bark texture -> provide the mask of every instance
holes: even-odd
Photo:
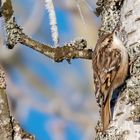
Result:
[[[119,93],[119,96],[115,105],[113,113],[113,118],[110,124],[108,129],[104,134],[100,131],[102,126],[101,125],[100,120],[98,123],[96,129],[96,139],[101,140],[134,140],[139,140],[140,138],[140,64],[140,42],[139,44],[140,35],[139,37],[140,32],[139,27],[140,29],[140,10],[139,12],[140,5],[140,1],[138,0],[133,1],[131,0],[98,0],[97,5],[99,6],[97,9],[97,14],[101,16],[102,20],[102,24],[99,33],[99,37],[103,34],[105,34],[109,32],[112,32],[116,27],[116,31],[120,39],[121,39],[128,51],[130,59],[130,62],[133,61],[133,63],[130,67],[128,75],[128,79],[127,77],[126,82],[122,87],[117,90],[117,93]]]
[[[0,69],[0,139],[3,140],[12,140],[12,126],[10,117],[10,113],[8,105],[8,102],[6,93],[5,74],[1,66]]]

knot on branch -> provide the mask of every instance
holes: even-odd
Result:
[[[60,62],[64,60],[65,59],[72,59],[74,56],[72,53],[74,49],[73,47],[69,48],[68,46],[63,46],[65,47],[59,47],[55,48],[55,52],[54,59],[55,62]]]
[[[86,48],[87,46],[87,41],[84,39],[77,39],[79,40],[75,40],[71,45],[71,43],[68,45],[73,46],[74,44],[75,48],[76,48],[80,50],[82,50]]]
[[[79,56],[83,54],[81,54],[80,53],[81,50],[81,53],[83,53],[82,50],[84,50],[87,46],[87,41],[83,39],[79,39],[81,40],[77,40],[71,43],[67,44],[62,47],[53,48],[55,49],[54,61],[55,60],[56,62],[60,62],[64,60],[65,59],[69,61],[74,58],[78,57]]]

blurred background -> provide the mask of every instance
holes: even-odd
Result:
[[[14,49],[10,50],[3,46],[0,51],[0,60],[4,67],[7,74],[7,91],[13,116],[17,119],[25,130],[36,136],[36,140],[88,140],[94,138],[95,132],[94,128],[97,122],[99,116],[98,113],[98,108],[95,101],[94,94],[92,70],[92,65],[91,61],[78,59],[72,60],[70,65],[65,60],[61,63],[57,63],[41,54],[25,46],[18,44]],[[100,19],[95,16],[93,12],[95,9],[96,0],[54,0],[54,4],[57,18],[60,45],[62,45],[78,38],[82,37],[87,39],[89,48],[94,49],[97,37],[97,31],[100,24]],[[23,27],[24,32],[33,38],[39,41],[53,46],[53,42],[51,36],[48,13],[45,7],[44,0],[13,0],[14,14],[19,25]],[[0,36],[3,37],[1,30]],[[82,17],[80,13],[82,13]]]

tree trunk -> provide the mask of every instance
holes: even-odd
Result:
[[[117,33],[119,37],[122,41],[127,49],[130,58],[130,62],[132,62],[129,69],[128,78],[126,79],[126,83],[119,91],[119,96],[115,105],[113,113],[113,118],[110,124],[108,129],[104,134],[100,131],[101,127],[100,124],[100,120],[98,123],[96,129],[96,139],[102,140],[139,140],[140,138],[140,42],[139,44],[140,36],[140,29],[139,31],[140,25],[140,1],[138,0],[132,1],[134,0],[98,0],[97,4],[98,8],[96,10],[96,14],[101,15],[102,23],[99,32],[99,37],[104,34],[109,33],[110,33],[116,28]]]

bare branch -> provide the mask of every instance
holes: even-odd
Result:
[[[12,49],[17,43],[20,43],[29,47],[41,53],[57,62],[60,62],[64,60],[68,60],[76,58],[88,59],[92,59],[92,50],[90,49],[84,49],[87,47],[87,43],[86,40],[82,39],[80,40],[76,40],[75,42],[68,44],[65,45],[61,47],[52,48],[51,46],[43,44],[39,42],[34,40],[23,33],[22,29],[17,24],[14,17],[13,16],[13,11],[11,3],[11,0],[6,0],[2,7],[2,15],[4,16],[5,20],[7,34],[8,38],[7,39],[7,43],[8,47]]]
[[[84,49],[86,46],[86,41],[82,39],[78,41],[72,42],[74,43],[67,44],[62,47],[53,48],[48,45],[45,45],[28,37],[28,36],[23,35],[22,37],[21,35],[21,38],[19,42],[24,45],[26,45],[31,48],[45,55],[50,58],[54,59],[54,61],[59,62],[63,61],[64,59],[67,60],[73,59],[76,58],[91,59],[92,57],[92,50],[90,49]]]

